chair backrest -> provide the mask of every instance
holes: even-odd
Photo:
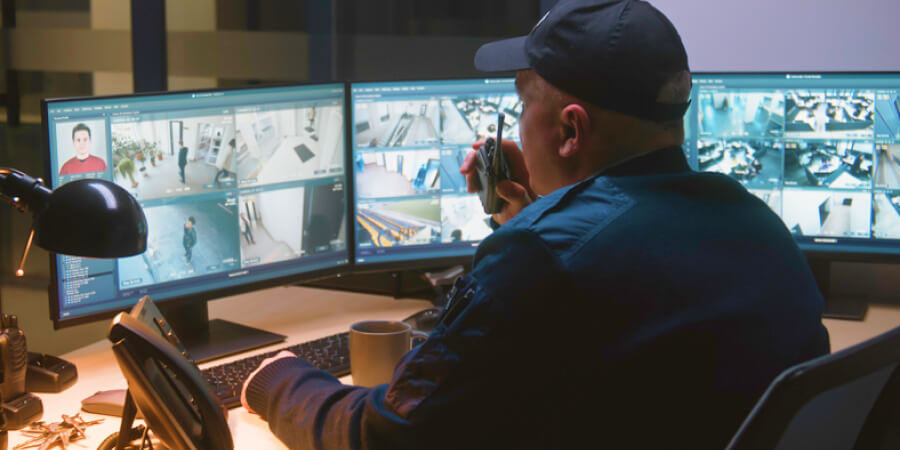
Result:
[[[799,364],[784,371],[768,388],[742,425],[727,448],[733,450],[756,449],[785,449],[852,450],[900,448],[900,338],[900,326],[890,331],[852,347]]]

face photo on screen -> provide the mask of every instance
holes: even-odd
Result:
[[[343,117],[340,106],[317,106],[302,108],[292,108],[252,112],[239,112],[234,115],[237,132],[237,176],[241,187],[266,185],[284,182],[327,177],[342,172],[344,161]]]
[[[114,121],[111,125],[114,181],[141,201],[236,187],[235,166],[236,159],[234,117],[230,114],[201,117],[175,117],[166,119],[137,121]]]
[[[92,119],[57,123],[56,128],[56,138],[58,174],[62,176],[80,174],[91,174],[99,177],[108,170],[107,152],[106,123],[105,119]]]
[[[700,136],[725,137],[780,137],[783,131],[784,123],[784,94],[778,91],[760,92],[726,91],[706,91],[699,95],[699,106],[698,110],[700,129]]]

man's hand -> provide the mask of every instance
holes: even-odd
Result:
[[[241,404],[245,409],[252,414],[257,414],[257,412],[253,411],[248,404],[246,395],[249,383],[257,373],[263,369],[263,368],[277,360],[292,357],[298,357],[293,353],[287,350],[283,350],[276,355],[262,361],[259,367],[249,374],[243,385],[241,395]]]
[[[500,213],[493,214],[493,219],[501,225],[514,217],[537,197],[530,188],[529,175],[521,151],[514,141],[503,140],[501,148],[505,155],[510,168],[510,176],[517,181],[503,180],[496,185],[496,194],[507,202]],[[468,193],[475,193],[481,188],[476,171],[475,158],[476,152],[469,152],[460,168],[460,173],[466,176],[467,187]],[[483,138],[472,145],[476,151],[486,143]]]

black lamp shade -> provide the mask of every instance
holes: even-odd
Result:
[[[101,179],[86,179],[69,182],[54,190],[47,199],[44,207],[34,213],[35,244],[52,252],[73,255],[100,258],[110,258],[136,255],[145,252],[147,243],[147,223],[142,208],[128,192],[116,184]]]

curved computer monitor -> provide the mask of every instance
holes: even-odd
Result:
[[[468,261],[482,239],[492,231],[477,194],[467,194],[465,178],[459,173],[460,165],[476,140],[496,135],[499,111],[505,113],[504,139],[519,141],[518,119],[521,114],[521,103],[516,92],[513,78],[456,79],[351,83],[351,146],[354,187],[355,266],[360,269],[385,267],[396,268],[415,266],[424,267]]]
[[[140,256],[108,260],[52,255],[51,311],[56,327],[102,318],[131,307],[145,294],[164,305],[168,299],[202,300],[334,272],[348,265],[346,142],[345,123],[346,85],[341,83],[144,94],[123,96],[45,100],[42,104],[49,172],[47,178],[52,188],[81,178],[101,178],[117,183],[134,195],[145,211],[149,227],[148,250]]]
[[[686,118],[685,147],[690,164],[697,170],[724,173],[734,178],[769,205],[782,219],[802,249],[811,257],[854,260],[900,260],[900,96],[900,73],[694,73],[692,103]]]

